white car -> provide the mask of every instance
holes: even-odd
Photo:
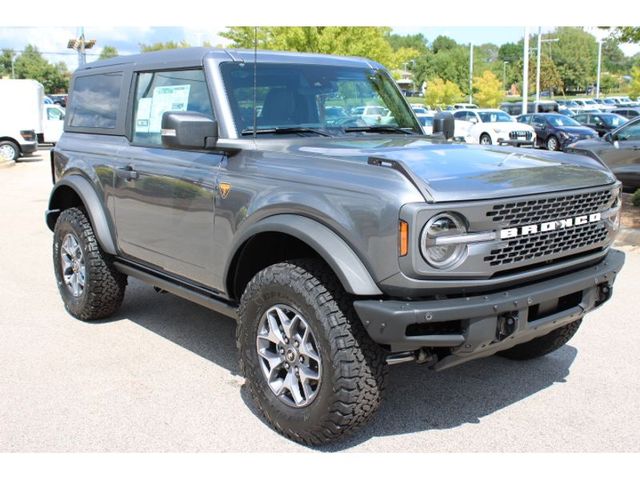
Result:
[[[589,110],[600,109],[600,105],[595,101],[591,99],[575,99],[573,100],[578,106],[573,109],[580,111]]]
[[[360,106],[352,109],[351,114],[359,117],[368,125],[375,125],[383,123],[383,119],[388,116],[389,112],[387,108],[380,106]]]
[[[453,105],[453,109],[457,110],[462,109],[478,109],[478,106],[474,104],[470,103],[458,103]]]
[[[425,135],[431,135],[433,132],[433,123],[435,115],[435,112],[431,112],[424,114],[417,114],[416,116],[418,120]]]
[[[534,145],[536,136],[535,131],[531,126],[515,121],[513,117],[501,110],[495,109],[466,109],[453,112],[455,123],[455,136],[464,138],[467,143],[487,145],[513,145],[517,146]]]

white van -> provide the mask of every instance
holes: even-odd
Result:
[[[23,155],[32,153],[37,150],[37,134],[42,132],[42,119],[44,111],[44,88],[37,80],[0,80],[0,103],[3,113],[0,117],[0,158],[7,160],[17,160]]]

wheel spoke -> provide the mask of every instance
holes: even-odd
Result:
[[[298,379],[292,371],[290,370],[285,378],[285,387],[288,389],[292,396],[294,401],[297,406],[303,404],[305,400],[300,389],[300,387]]]
[[[310,339],[309,328],[307,328],[303,336],[302,341],[299,348],[300,354],[319,363],[320,359],[319,355],[317,353],[313,347],[310,343]]]
[[[293,321],[289,319],[285,312],[281,308],[277,307],[274,310],[277,312],[278,318],[286,336],[291,339],[292,335],[291,333],[292,329]]]
[[[308,383],[309,380],[318,381],[320,378],[319,372],[315,371],[307,366],[302,365],[299,369],[300,380],[304,384]]]
[[[267,317],[268,331],[267,335],[259,335],[260,338],[264,338],[273,343],[277,345],[284,344],[284,339],[280,330],[280,326],[278,323],[278,321],[271,312],[267,312],[266,317]]]
[[[283,362],[280,356],[275,353],[265,349],[260,349],[262,350],[258,350],[258,354],[264,359],[266,360],[269,366],[268,369],[268,378],[270,382],[274,380],[274,374],[280,369],[278,368],[282,366]]]
[[[71,276],[72,289],[74,297],[75,296],[79,296],[80,294],[79,281],[78,275],[79,274],[75,273]]]

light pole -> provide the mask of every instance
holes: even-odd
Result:
[[[597,74],[596,96],[596,99],[599,99],[600,93],[600,88],[601,70],[602,48],[602,40],[598,40],[598,53]]]
[[[81,31],[79,38],[75,39],[69,39],[67,47],[68,48],[78,51],[78,65],[81,66],[86,63],[86,49],[91,49],[95,44],[97,40],[85,40],[84,29],[82,26]]]
[[[507,91],[506,84],[506,65],[510,63],[509,61],[503,61],[503,88],[506,92]]]
[[[469,75],[469,104],[473,103],[473,86],[472,88],[473,80],[473,43],[470,43],[470,54]]]
[[[536,102],[539,102],[540,98],[540,80],[541,68],[542,42],[556,42],[560,40],[558,38],[546,39],[541,39],[541,27],[539,27],[538,32],[537,60],[536,85]]]
[[[524,60],[523,69],[522,104],[522,114],[526,114],[528,105],[528,91],[529,57],[529,27],[525,27],[524,38]]]

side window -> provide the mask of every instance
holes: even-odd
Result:
[[[534,116],[533,117],[533,124],[536,126],[542,127],[543,126],[546,124],[544,117],[540,115],[536,115]]]
[[[578,115],[574,116],[574,118],[577,122],[582,123],[586,123],[587,117],[586,115]]]
[[[56,108],[47,108],[47,119],[50,120],[63,120],[64,118],[64,114],[60,109]]]
[[[453,114],[455,119],[458,120],[466,120],[467,114],[466,116],[466,112],[460,111],[458,111]]]
[[[180,70],[174,71],[142,72],[137,74],[136,91],[133,116],[133,142],[146,145],[155,146],[161,146],[161,129],[162,115],[168,111],[187,111],[200,113],[214,119],[209,95],[203,71],[199,70]]]
[[[636,122],[626,126],[621,129],[618,132],[617,136],[619,140],[626,141],[640,141],[640,122]]]
[[[531,115],[524,115],[519,117],[519,123],[528,124],[530,124]]]
[[[122,72],[109,73],[76,77],[69,102],[70,107],[68,113],[70,127],[112,129],[116,127],[119,102],[122,83]]]

